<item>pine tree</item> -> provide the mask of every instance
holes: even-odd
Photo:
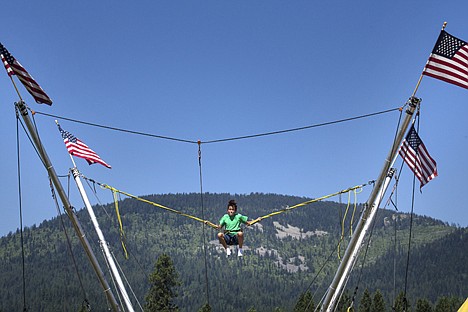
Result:
[[[410,307],[409,303],[405,297],[405,296],[402,290],[395,300],[394,305],[394,310],[392,311],[399,312],[403,312],[410,311]]]
[[[366,288],[364,292],[360,302],[358,311],[361,312],[371,312],[372,303],[372,299],[369,292],[367,288]]]
[[[382,312],[386,311],[386,308],[384,299],[382,294],[380,290],[377,290],[374,295],[373,301],[372,303],[372,307],[371,311],[376,312]]]
[[[415,312],[431,312],[433,311],[432,307],[430,303],[427,299],[418,299],[416,303],[416,308]]]
[[[462,299],[453,296],[449,297],[443,296],[438,299],[438,301],[434,310],[435,312],[448,311],[457,311],[458,308],[462,305],[463,301]]]
[[[145,298],[146,302],[144,308],[145,312],[150,312],[163,311],[167,312],[172,311],[179,311],[178,307],[173,303],[173,299],[178,296],[174,289],[181,284],[178,279],[178,275],[171,259],[167,254],[162,254],[158,259],[155,265],[154,271],[150,274],[149,281],[151,286]]]

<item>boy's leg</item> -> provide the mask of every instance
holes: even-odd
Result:
[[[226,242],[224,238],[224,235],[221,231],[219,234],[218,232],[218,237],[219,241],[226,250],[228,247]]]
[[[238,232],[237,235],[238,242],[238,246],[241,250],[243,246],[243,232]]]
[[[237,233],[238,247],[238,256],[241,257],[243,256],[243,252],[242,248],[243,244],[243,232],[239,232]]]
[[[231,255],[231,249],[227,246],[227,242],[226,241],[223,233],[218,233],[218,238],[220,243],[222,244],[226,251],[226,255],[229,256]]]

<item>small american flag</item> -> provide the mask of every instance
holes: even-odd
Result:
[[[459,86],[468,89],[468,43],[455,37],[442,30],[435,46],[427,62],[422,75],[430,76]]]
[[[111,168],[111,166],[101,159],[98,154],[91,149],[84,143],[67,131],[63,130],[59,124],[58,127],[68,151],[71,155],[85,159],[89,165],[96,163],[101,164],[108,168]]]
[[[27,90],[33,97],[37,103],[42,103],[50,105],[52,104],[52,100],[50,98],[39,85],[34,79],[26,70],[9,52],[0,42],[0,52],[2,61],[6,69],[9,76],[16,75]]]
[[[420,182],[420,189],[426,184],[433,179],[438,175],[437,170],[437,166],[436,162],[429,154],[425,146],[414,128],[414,125],[412,125],[407,135],[400,148],[399,153],[404,160],[416,176]]]

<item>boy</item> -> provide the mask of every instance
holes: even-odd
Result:
[[[260,221],[260,218],[252,221],[248,221],[248,217],[237,213],[237,205],[235,200],[230,200],[227,209],[227,213],[220,220],[218,227],[220,230],[224,225],[225,229],[224,232],[219,232],[218,235],[219,242],[221,243],[226,250],[227,257],[231,255],[231,250],[227,245],[238,245],[238,256],[241,257],[243,256],[243,252],[242,248],[243,244],[243,233],[241,228],[241,224],[246,224],[249,226],[252,224]]]

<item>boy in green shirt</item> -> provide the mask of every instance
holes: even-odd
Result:
[[[241,228],[241,224],[247,224],[249,227],[252,223],[260,221],[260,218],[256,220],[252,221],[248,221],[248,217],[237,213],[237,205],[235,200],[230,200],[228,204],[227,210],[227,214],[222,217],[219,222],[218,229],[221,229],[224,225],[224,232],[219,232],[218,235],[219,242],[221,243],[226,250],[227,257],[231,255],[231,250],[227,245],[238,245],[238,256],[241,257],[243,256],[243,252],[242,248],[243,244],[243,233]]]

